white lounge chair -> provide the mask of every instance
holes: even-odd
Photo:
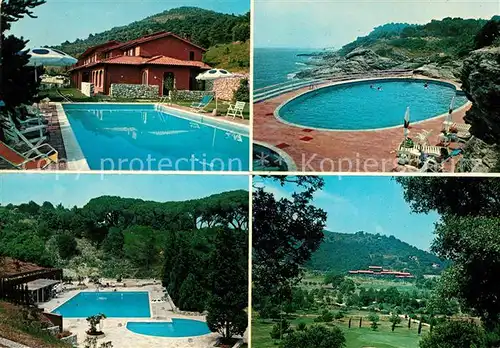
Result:
[[[428,145],[429,143],[429,138],[432,132],[433,131],[422,130],[422,132],[418,133],[415,137],[420,144],[424,145]]]
[[[471,125],[462,123],[453,123],[451,127],[451,129],[455,129],[458,132],[469,132],[471,127]]]
[[[426,154],[437,157],[441,156],[442,152],[441,153],[442,149],[446,149],[447,148],[437,146],[425,145],[421,145],[419,148],[420,151]]]
[[[236,116],[242,117],[240,118],[244,119],[243,112],[244,108],[246,103],[237,101],[235,104],[230,104],[227,111],[226,116],[233,116],[233,118],[234,120]]]

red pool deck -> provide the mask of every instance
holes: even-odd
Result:
[[[309,86],[254,104],[253,109],[253,140],[279,148],[287,153],[294,161],[298,171],[313,172],[381,172],[404,171],[404,169],[397,165],[396,150],[403,139],[403,126],[394,128],[369,131],[323,131],[290,125],[282,122],[274,116],[274,112],[281,104],[298,95],[309,90]],[[446,116],[442,116],[412,124],[410,119],[410,139],[423,130],[432,130],[432,134],[429,138],[431,145],[437,145],[439,134]],[[470,105],[455,111],[452,116],[454,122],[462,123],[466,110],[470,109]],[[453,162],[446,167],[446,171],[453,171]],[[453,148],[461,147],[458,143],[453,143],[448,147]],[[318,87],[331,84],[326,83]]]

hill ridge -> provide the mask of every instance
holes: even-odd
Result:
[[[416,275],[429,274],[438,274],[447,266],[447,262],[439,259],[436,255],[418,248],[393,236],[387,236],[379,234],[374,234],[363,231],[352,233],[325,231],[325,238],[319,249],[314,253],[310,261],[307,265],[307,268],[319,271],[332,271],[340,273],[345,273],[351,270],[355,270],[366,269],[370,266],[379,266],[400,271],[408,271]]]

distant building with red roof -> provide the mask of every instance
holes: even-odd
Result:
[[[380,266],[370,266],[369,265],[368,270],[352,270],[348,271],[349,274],[364,275],[379,276],[392,277],[400,279],[405,278],[414,278],[414,277],[411,273],[407,272],[394,271],[386,269]]]
[[[160,96],[167,95],[171,84],[167,81],[173,81],[176,90],[194,90],[203,89],[203,85],[194,78],[199,74],[211,68],[202,61],[203,53],[207,50],[170,32],[162,31],[126,42],[111,41],[91,47],[81,54],[76,65],[70,69],[72,82],[75,87],[80,88],[83,81],[93,83],[95,93],[109,94],[111,84],[135,84],[154,85],[158,86]]]

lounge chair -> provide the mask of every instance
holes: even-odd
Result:
[[[419,133],[415,136],[418,142],[423,145],[428,145],[429,143],[429,138],[432,132],[433,131],[421,130],[423,131]]]
[[[398,162],[401,165],[409,164],[414,166],[417,167],[420,163],[421,152],[416,146],[416,145],[410,147],[406,146],[405,145],[405,141],[403,141],[397,150],[397,154]]]
[[[245,102],[240,102],[238,101],[234,104],[230,104],[227,111],[226,116],[233,116],[233,118],[234,120],[236,116],[242,117],[240,118],[244,119],[243,112],[243,110],[245,106]]]
[[[444,147],[435,146],[427,145],[421,145],[419,148],[420,151],[424,153],[432,156],[439,157],[442,155],[442,149],[447,149]]]
[[[17,119],[18,124],[28,127],[30,126],[45,125],[49,125],[46,114],[42,112],[37,108],[32,106],[24,105],[16,109]]]
[[[209,103],[213,100],[213,96],[211,95],[206,95],[199,101],[201,102],[193,102],[190,107],[194,109],[198,112],[200,112],[206,108]]]
[[[37,147],[32,148],[26,152],[20,153],[6,144],[0,141],[0,157],[17,169],[46,169],[50,164],[58,162],[58,152],[48,144],[43,144]],[[42,148],[46,150],[42,153]]]
[[[462,123],[453,123],[450,129],[454,130],[457,132],[468,132],[470,131],[471,125]]]
[[[21,130],[17,129],[13,121],[10,117],[7,119],[4,118],[1,123],[3,127],[4,133],[6,137],[17,145],[20,143],[24,142],[23,137],[29,140],[30,144],[35,144],[36,147],[47,140],[47,127],[44,125],[28,126]]]

